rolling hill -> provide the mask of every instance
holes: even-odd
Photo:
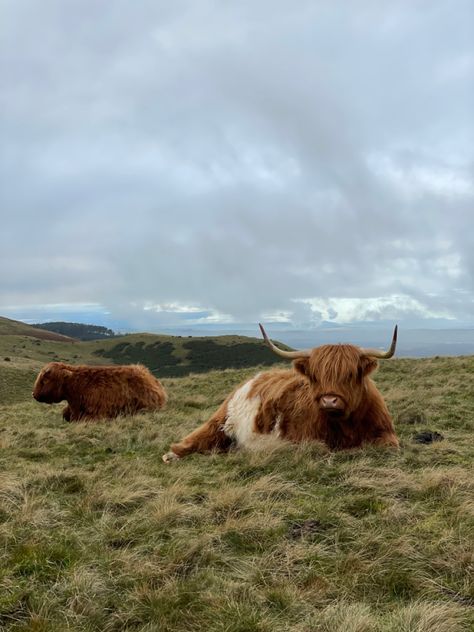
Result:
[[[132,334],[91,341],[79,341],[58,334],[35,328],[16,321],[2,318],[0,322],[0,362],[10,362],[12,366],[19,365],[23,366],[27,365],[36,370],[43,364],[50,361],[62,361],[73,364],[120,364],[141,363],[146,366],[158,377],[184,376],[193,373],[202,373],[213,369],[242,368],[258,365],[270,366],[278,362],[278,358],[266,347],[261,339],[240,336],[192,337],[171,336],[148,334]]]
[[[68,336],[47,330],[39,329],[21,322],[9,319],[4,317],[0,317],[0,336],[24,336],[36,338],[41,340],[60,341],[67,341],[72,342],[74,339]]]
[[[111,329],[101,326],[79,323],[75,323],[60,321],[55,322],[39,323],[32,324],[32,326],[38,329],[46,330],[51,332],[55,332],[79,340],[89,340],[106,339],[115,336],[114,332]]]

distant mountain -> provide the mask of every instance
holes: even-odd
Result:
[[[62,334],[62,335],[75,338],[84,341],[113,338],[116,334],[110,329],[103,326],[79,323],[73,323],[60,321],[60,322],[37,323],[32,325],[33,327]]]

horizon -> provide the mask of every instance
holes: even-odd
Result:
[[[293,348],[307,348],[327,344],[349,343],[365,347],[384,348],[389,344],[395,323],[378,323],[348,323],[344,324],[324,323],[308,329],[291,327],[286,323],[264,323],[265,328],[269,336]],[[474,355],[474,325],[468,323],[463,326],[440,327],[431,322],[431,327],[422,328],[398,326],[397,357],[418,358],[441,356],[455,356]],[[258,324],[248,324],[204,325],[186,328],[170,327],[152,331],[128,329],[120,330],[109,327],[116,336],[135,334],[165,335],[181,337],[209,337],[234,335],[262,339]],[[66,323],[93,326],[108,326],[94,322],[60,321]],[[40,324],[47,325],[49,321],[42,323],[34,323],[19,321],[28,324]]]

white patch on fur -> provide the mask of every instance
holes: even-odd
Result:
[[[236,391],[228,403],[226,419],[223,429],[226,435],[236,441],[239,446],[245,446],[255,440],[255,420],[259,410],[260,404],[260,396],[249,398],[249,393],[253,383],[256,378],[252,378]]]
[[[280,437],[281,435],[281,429],[282,415],[283,414],[279,413],[276,418],[274,428],[273,426],[272,434],[276,437]]]

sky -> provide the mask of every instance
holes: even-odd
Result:
[[[297,328],[317,328],[321,323],[396,322],[419,326],[431,322],[474,323],[474,5],[471,0],[307,0],[167,0],[41,0],[0,0],[0,315],[32,322],[54,320],[103,323],[126,329],[157,331],[185,326],[234,326],[261,321]]]

